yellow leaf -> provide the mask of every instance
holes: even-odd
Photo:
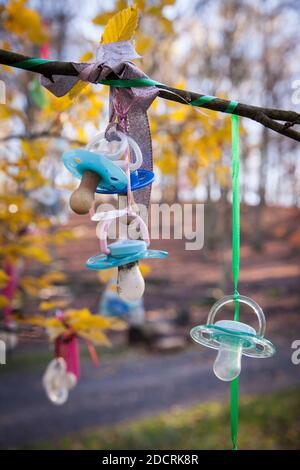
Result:
[[[129,7],[119,12],[112,17],[108,22],[105,28],[101,39],[101,43],[105,44],[113,42],[123,41],[132,39],[134,33],[137,27],[138,23],[138,9],[135,7]]]
[[[70,91],[69,90],[68,97],[71,99],[69,100],[73,100],[87,87],[88,83],[81,80],[74,85]]]
[[[38,281],[35,278],[31,277],[23,277],[20,282],[21,287],[24,289],[29,296],[37,296],[40,288]]]
[[[42,281],[47,285],[50,283],[60,283],[65,281],[66,279],[66,274],[58,271],[53,271],[46,274],[42,277]]]
[[[89,51],[81,55],[80,60],[80,62],[88,62],[92,60],[94,56],[93,52]]]
[[[139,265],[140,270],[144,278],[151,272],[151,269],[147,264],[140,262]]]
[[[102,13],[93,18],[93,23],[97,25],[106,25],[113,15],[113,12],[106,12]]]
[[[21,251],[23,255],[24,256],[28,258],[33,258],[37,260],[42,263],[48,263],[50,262],[50,258],[48,253],[42,248],[35,246],[30,246],[23,248],[22,251]]]
[[[117,269],[115,268],[109,268],[111,269],[102,270],[98,271],[97,274],[99,279],[101,283],[105,283],[105,284],[114,278],[117,278]]]
[[[140,33],[137,36],[136,45],[136,49],[139,54],[142,54],[153,45],[154,41],[154,38],[144,34]]]
[[[77,130],[78,139],[81,141],[86,143],[87,141],[87,136],[84,128],[80,127]]]
[[[85,339],[92,342],[93,343],[99,345],[110,346],[110,342],[107,336],[102,332],[98,330],[89,330],[85,331],[82,331],[78,334]]]
[[[40,303],[39,308],[42,312],[43,311],[58,309],[62,309],[66,307],[69,303],[69,301],[65,300],[59,300],[57,301],[51,301],[53,302],[48,301],[44,301]]]
[[[5,296],[1,295],[0,296],[0,308],[4,307],[5,306],[9,303],[8,299]]]
[[[6,6],[5,12],[6,14],[6,18],[4,22],[4,27],[8,29],[11,32],[17,35],[22,37],[26,37],[35,44],[41,44],[47,40],[47,35],[45,32],[45,28],[37,11],[34,10],[25,6],[26,1],[22,0],[10,0]]]
[[[2,270],[0,270],[0,286],[1,288],[6,286],[9,280],[9,276]]]

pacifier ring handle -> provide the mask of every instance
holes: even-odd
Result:
[[[131,210],[127,209],[123,211],[110,211],[114,213],[114,217],[104,220],[100,221],[99,231],[97,234],[100,244],[100,251],[108,256],[110,253],[110,249],[108,248],[107,241],[109,228],[113,220],[118,218],[126,214],[134,217],[138,224],[142,237],[148,247],[150,243],[148,228],[146,224],[142,218]],[[97,220],[94,216],[92,220]]]
[[[128,147],[129,147],[133,150],[135,157],[135,162],[129,162],[129,167],[131,172],[135,171],[141,167],[143,162],[143,158],[141,150],[139,146],[135,140],[131,137],[123,132],[119,131],[115,131],[117,136],[120,138],[120,148],[113,153],[106,153],[104,150],[103,154],[117,165],[124,170],[127,164],[126,160],[120,158],[125,154]],[[91,151],[93,146],[102,140],[106,140],[105,132],[99,132],[87,145],[85,149]]]
[[[266,323],[265,316],[261,307],[252,299],[246,296],[241,295],[237,297],[233,295],[229,295],[231,296],[226,296],[217,301],[212,307],[208,315],[207,324],[210,325],[214,324],[215,319],[216,315],[220,310],[224,306],[231,303],[239,302],[243,304],[248,305],[256,315],[258,319],[259,325],[259,329],[257,334],[262,337],[264,336],[266,327]]]
[[[118,160],[123,153],[125,152],[128,145],[126,134],[116,130],[115,132],[118,137],[119,137],[120,141],[121,144],[119,149],[113,153],[109,153],[109,159],[113,161]],[[86,146],[86,150],[91,150],[93,146],[102,140],[106,140],[108,142],[105,136],[105,131],[102,131],[94,136],[94,137]]]

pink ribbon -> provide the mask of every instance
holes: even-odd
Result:
[[[70,329],[70,331],[57,337],[55,340],[55,357],[61,357],[65,360],[68,372],[73,372],[78,380],[80,376],[80,366],[79,345],[78,338],[76,334]],[[87,347],[90,354],[91,359],[95,367],[99,366],[100,362],[95,348],[91,341],[86,340]],[[66,322],[62,311],[56,311],[56,317],[63,323],[66,328],[70,328]]]
[[[107,241],[109,228],[113,220],[119,217],[124,215],[123,212],[119,216],[118,211],[116,211],[116,216],[106,220],[101,223],[98,237],[100,242],[100,251],[105,254],[109,254],[110,251],[107,245]],[[135,213],[129,208],[127,208],[127,213],[129,217],[134,217],[138,224],[144,240],[148,246],[150,243],[148,229],[146,224],[140,216]]]
[[[72,372],[78,380],[80,376],[80,364],[78,343],[78,339],[75,334],[67,338],[62,335],[55,339],[55,357],[61,357],[65,360],[68,372]]]

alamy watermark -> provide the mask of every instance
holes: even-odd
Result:
[[[6,345],[5,341],[1,340],[0,341],[0,365],[5,365],[6,363]]]
[[[200,204],[185,203],[183,204],[175,203],[171,205],[164,203],[160,204],[156,203],[152,203],[149,209],[144,205],[137,203],[136,211],[145,222],[148,227],[150,241],[159,239],[166,240],[174,239],[177,240],[185,240],[185,250],[199,250],[203,248],[204,244],[204,204]],[[130,220],[126,214],[122,216],[114,218],[110,225],[108,233],[109,238],[124,238],[137,239],[141,237],[139,225],[135,220]],[[110,211],[115,211],[115,207],[110,204],[102,204],[97,207],[96,213],[106,213]],[[98,238],[100,239],[107,234],[101,230],[102,220],[97,224],[96,233]]]
[[[4,81],[2,80],[0,80],[0,104],[5,104],[6,102],[6,86]]]
[[[299,365],[300,363],[300,340],[294,340],[291,346],[291,348],[295,350],[292,354],[291,359],[292,363],[295,365]]]

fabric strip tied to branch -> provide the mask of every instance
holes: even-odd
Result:
[[[149,77],[129,61],[139,57],[135,50],[131,41],[120,41],[120,42],[105,44],[98,47],[96,56],[98,61],[91,64],[72,64],[79,73],[78,77],[68,76],[53,76],[53,82],[45,77],[41,77],[41,84],[56,96],[63,96],[69,92],[79,80],[86,81],[90,83],[97,83],[107,80],[109,83],[109,75],[117,76],[120,81],[141,80],[150,81]],[[128,134],[136,141],[140,148],[143,156],[143,162],[142,169],[153,170],[151,135],[147,114],[147,110],[160,91],[153,85],[140,87],[118,88],[111,86],[110,103],[118,93],[118,99],[122,101],[123,107],[129,109],[127,114]],[[150,199],[151,186],[147,186],[137,192],[136,201],[148,207]],[[110,106],[110,123],[114,121],[114,111],[112,106]]]

